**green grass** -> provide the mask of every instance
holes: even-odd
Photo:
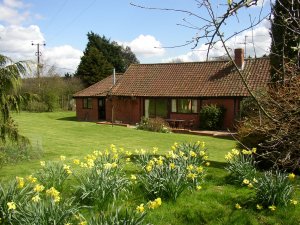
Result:
[[[149,213],[146,217],[146,222],[158,225],[183,225],[181,224],[194,225],[206,224],[215,225],[226,225],[231,224],[242,225],[246,224],[253,225],[259,224],[270,225],[276,224],[281,225],[289,225],[300,224],[300,206],[298,205],[285,208],[279,208],[274,212],[267,210],[260,211],[256,210],[254,200],[254,191],[245,187],[241,188],[228,182],[227,173],[224,169],[225,164],[224,159],[224,155],[235,145],[235,141],[204,136],[198,136],[178,134],[163,134],[137,130],[118,126],[96,125],[95,123],[83,122],[77,122],[75,118],[75,114],[71,112],[57,112],[53,113],[22,113],[14,116],[19,125],[21,133],[29,137],[32,142],[41,144],[43,149],[43,154],[42,158],[13,165],[8,165],[0,169],[0,179],[3,183],[15,176],[24,176],[29,174],[39,168],[39,160],[51,160],[58,159],[60,155],[66,155],[69,162],[75,158],[82,158],[87,154],[95,150],[102,150],[114,144],[118,147],[123,147],[129,150],[142,149],[150,149],[155,146],[159,148],[160,154],[166,153],[174,142],[195,141],[206,141],[211,162],[202,190],[190,192],[186,191],[178,198],[176,202],[168,201],[164,201],[161,207]],[[127,205],[132,208],[148,200],[143,192],[138,188],[128,195]],[[128,175],[140,172],[137,166],[131,165],[124,167]],[[296,191],[295,198],[299,201],[299,190],[300,184],[297,179],[295,183]],[[239,210],[235,209],[235,203],[239,203],[243,208]],[[73,184],[74,180],[70,179],[67,183],[68,185]]]
[[[113,144],[118,147],[122,147],[127,150],[144,149],[149,150],[155,147],[159,147],[159,153],[162,154],[170,149],[174,142],[205,141],[209,150],[210,160],[217,161],[224,161],[224,156],[226,152],[235,146],[235,142],[231,140],[202,136],[179,134],[172,133],[168,134],[158,133],[139,130],[119,126],[103,125],[98,125],[93,122],[80,122],[76,121],[75,112],[32,113],[23,112],[13,116],[18,123],[19,127],[21,133],[29,138],[33,144],[38,144],[42,146],[43,152],[42,160],[49,160],[57,159],[60,155],[64,155],[70,158],[81,158],[85,155],[95,150],[103,150]],[[39,160],[34,160],[29,162],[23,162],[13,166],[6,166],[1,169],[0,178],[5,179],[19,175],[29,174],[39,166]]]

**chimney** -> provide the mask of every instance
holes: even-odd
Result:
[[[243,69],[244,67],[244,49],[240,48],[234,50],[235,58],[235,60],[234,58],[235,63],[239,69]]]

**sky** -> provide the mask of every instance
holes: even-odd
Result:
[[[210,17],[206,11],[200,7],[195,0],[57,0],[0,0],[0,54],[8,56],[15,61],[24,60],[36,61],[37,44],[40,44],[41,58],[44,68],[53,67],[62,74],[67,72],[71,73],[75,72],[85,49],[87,42],[87,33],[92,31],[111,40],[130,47],[141,63],[163,63],[175,61],[206,61],[207,45],[207,39],[201,39],[196,47],[192,44],[177,48],[204,34],[200,28],[207,24],[204,20]],[[246,48],[246,56],[260,56],[268,54],[271,40],[269,34],[270,22],[266,20],[250,30],[241,32],[226,42],[231,50],[238,47]],[[270,0],[259,0],[259,4],[241,11],[230,19],[220,30],[226,38],[258,20],[259,16],[264,17],[270,12]],[[211,4],[216,15],[220,16],[227,7],[227,0],[211,0]],[[219,56],[224,55],[224,49],[219,41],[210,52],[209,59],[212,60]],[[146,9],[135,6],[129,3],[153,8],[180,9],[191,13],[167,10]]]

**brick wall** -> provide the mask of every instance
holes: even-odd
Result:
[[[111,99],[107,99],[106,104],[106,115],[107,121],[112,121],[112,116],[114,121],[119,121],[123,123],[134,124],[140,122],[140,118],[142,117],[141,110],[141,99],[139,98],[123,97],[112,97]],[[113,106],[113,111],[112,109]]]
[[[76,98],[76,112],[77,120],[82,121],[97,121],[98,119],[98,99],[96,98],[92,98],[92,108],[90,109],[84,109],[83,106],[83,98]]]
[[[234,129],[235,119],[239,112],[240,99],[236,98],[215,98],[213,99],[209,99],[201,100],[201,107],[208,105],[214,104],[218,106],[222,106],[226,109],[225,114],[223,125],[224,130],[225,129],[229,128],[230,129]],[[200,124],[201,122],[201,117],[199,122]]]

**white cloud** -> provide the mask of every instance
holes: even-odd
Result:
[[[36,63],[36,54],[37,49],[36,45],[32,46],[32,42],[36,44],[39,43],[41,44],[44,43],[45,39],[39,27],[35,25],[27,26],[29,27],[17,26],[6,26],[0,25],[0,53],[10,57],[15,61],[24,60],[30,60]],[[79,63],[82,55],[82,51],[76,49],[68,45],[62,45],[64,46],[49,47],[45,46],[40,48],[41,54],[41,62],[46,64],[48,66],[54,66],[56,69],[56,71],[62,74],[66,72],[70,72],[72,73],[76,70]]]
[[[76,70],[79,63],[80,63],[80,59],[83,54],[83,52],[72,47],[73,46],[67,45],[62,45],[64,46],[52,47],[54,48],[45,49],[44,56],[44,61],[47,66],[51,66],[53,65],[56,70],[61,73],[65,73],[67,72],[72,73]]]
[[[270,24],[268,21],[264,21],[261,25],[257,27],[252,30],[246,31],[227,41],[226,44],[230,50],[232,54],[235,48],[245,48],[245,35],[246,37],[246,57],[250,56],[253,57],[255,56],[260,57],[270,52],[270,47],[271,39],[269,35],[269,30]],[[191,51],[185,54],[163,60],[163,62],[170,62],[176,60],[187,62],[190,61],[206,61],[207,50],[208,46],[203,44],[197,48],[193,51]],[[213,60],[219,57],[227,55],[220,41],[214,45],[214,48],[210,50],[209,56],[209,60]]]
[[[144,35],[142,34],[130,42],[121,42],[121,44],[125,45],[130,47],[134,54],[135,53],[139,58],[139,56],[143,57],[147,57],[160,56],[164,54],[165,53],[165,49],[161,48],[161,44],[154,36],[148,35]]]
[[[30,14],[26,9],[28,7],[22,1],[18,0],[5,0],[1,3],[0,4],[0,21],[1,21],[7,24],[12,24],[17,25],[15,24],[20,24],[24,21],[29,18]]]

